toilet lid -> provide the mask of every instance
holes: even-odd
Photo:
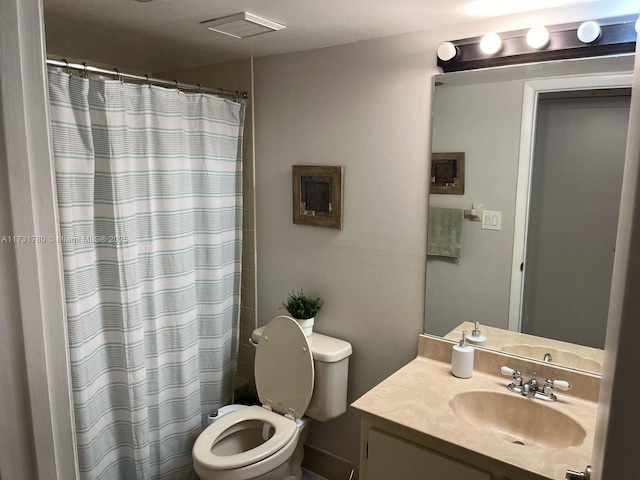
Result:
[[[273,410],[286,415],[293,408],[295,418],[299,420],[303,416],[311,400],[314,383],[314,368],[312,355],[307,338],[298,323],[290,317],[280,316],[273,319],[264,330],[257,348],[255,359],[255,376],[257,393],[261,402],[264,406],[270,401]]]

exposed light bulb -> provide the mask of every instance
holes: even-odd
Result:
[[[533,48],[539,49],[543,48],[548,45],[550,36],[549,31],[546,27],[542,26],[535,26],[530,29],[527,33],[526,37],[526,41],[529,46]]]
[[[449,61],[453,59],[457,56],[458,52],[458,48],[451,42],[443,42],[438,46],[437,53],[438,58],[443,61]]]
[[[592,43],[600,37],[601,33],[601,28],[599,24],[595,21],[587,21],[580,25],[577,31],[577,35],[580,41],[584,43]]]
[[[500,37],[496,32],[490,32],[485,34],[480,43],[480,48],[484,54],[491,55],[497,53],[501,49],[502,45],[502,41]]]

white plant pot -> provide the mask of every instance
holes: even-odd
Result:
[[[311,336],[313,334],[314,318],[306,319],[297,319],[293,318],[300,324],[304,332],[307,337]]]

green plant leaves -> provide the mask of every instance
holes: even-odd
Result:
[[[281,308],[286,310],[293,317],[297,319],[309,319],[315,317],[321,308],[324,302],[320,297],[314,298],[304,294],[302,288],[297,294],[294,289],[288,296],[286,300],[284,300]]]

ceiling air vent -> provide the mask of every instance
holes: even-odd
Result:
[[[286,28],[286,26],[257,16],[246,12],[237,14],[204,22],[201,23],[211,30],[237,38],[245,38],[258,35],[280,30]]]

